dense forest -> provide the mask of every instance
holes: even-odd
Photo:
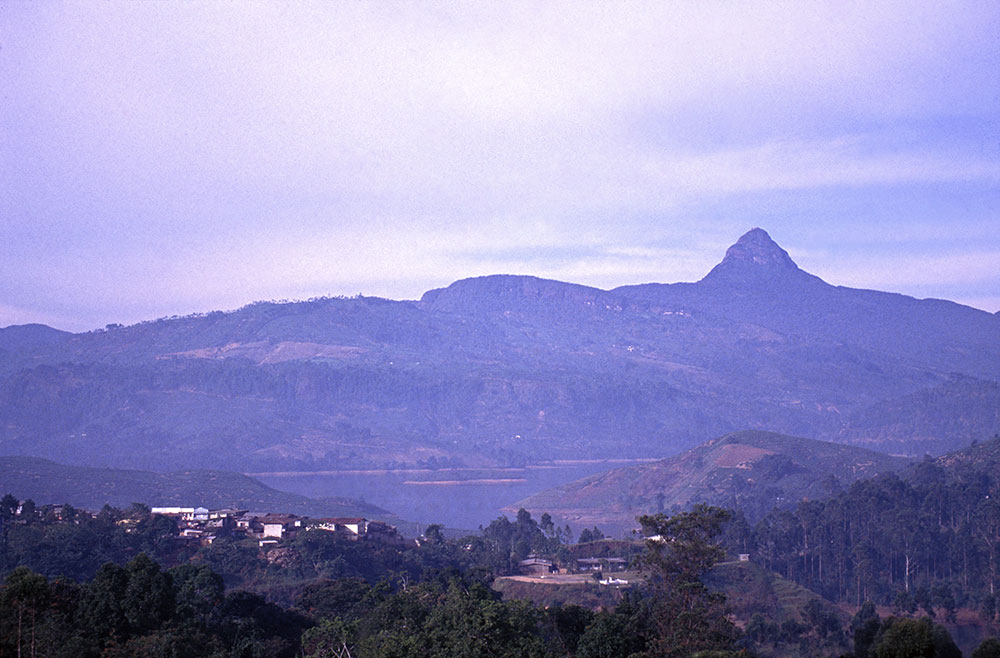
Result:
[[[830,499],[803,502],[794,510],[775,511],[754,527],[738,521],[729,528],[728,539],[734,549],[752,553],[763,565],[823,595],[826,599],[859,605],[868,600],[912,614],[919,608],[933,616],[936,607],[952,618],[957,607],[977,607],[988,621],[995,618],[997,589],[1000,584],[1000,485],[998,452],[1000,441],[992,440],[960,454],[962,458],[925,459],[904,476],[889,474],[857,482]]]

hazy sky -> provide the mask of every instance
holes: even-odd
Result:
[[[760,225],[805,269],[833,283],[951,299],[996,312],[1000,303],[1000,2],[959,2],[897,2],[414,3],[0,2],[0,326],[37,321],[73,331],[176,314],[237,307],[254,300],[360,293],[408,299],[462,277],[492,273],[525,273],[599,286],[700,279],[744,231]]]

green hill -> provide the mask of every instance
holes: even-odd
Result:
[[[743,431],[717,438],[673,457],[651,463],[611,470],[536,494],[511,506],[511,511],[523,507],[534,514],[545,512],[575,527],[599,526],[610,530],[636,526],[634,519],[640,514],[684,508],[699,502],[742,510],[750,520],[758,519],[776,506],[791,506],[801,500],[825,497],[856,480],[904,468],[911,461],[857,447],[758,431]]]
[[[116,507],[126,507],[135,501],[154,506],[202,506],[210,508],[232,507],[254,511],[286,512],[310,516],[360,516],[392,521],[392,514],[376,506],[348,498],[313,499],[273,489],[252,478],[237,473],[213,470],[195,470],[166,473],[94,467],[67,466],[34,457],[0,456],[0,492],[13,494],[22,499],[30,498],[38,504],[55,504],[68,503],[78,508],[96,510],[107,504]]]

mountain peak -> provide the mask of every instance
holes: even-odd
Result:
[[[736,262],[771,267],[778,267],[790,269],[798,269],[789,254],[774,241],[764,229],[754,228],[741,236],[737,242],[728,249],[721,264]]]
[[[760,228],[753,228],[742,236],[727,251],[723,260],[710,271],[703,281],[733,282],[738,281],[763,281],[790,275],[795,276],[803,275],[812,279],[813,277],[800,270],[788,253],[774,241],[766,231]]]

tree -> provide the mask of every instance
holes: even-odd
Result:
[[[645,637],[632,633],[627,615],[603,613],[598,615],[594,622],[588,627],[578,643],[576,658],[617,658],[637,654],[645,648]]]
[[[519,601],[505,602],[484,585],[454,578],[446,584],[434,581],[425,582],[388,596],[354,625],[329,624],[307,638],[307,648],[320,643],[334,651],[326,655],[346,655],[337,651],[338,647],[368,658],[402,658],[408,656],[427,656],[431,658],[508,658],[549,656],[539,626],[539,612],[529,604]]]
[[[652,570],[650,583],[654,591],[655,634],[651,642],[653,653],[667,658],[688,656],[699,651],[734,650],[738,632],[727,616],[724,595],[710,592],[701,581],[701,577],[725,556],[725,551],[716,541],[730,515],[727,510],[698,504],[693,510],[667,518],[662,514],[638,517],[645,535],[661,538],[648,541],[645,562]]]
[[[222,577],[204,565],[186,564],[170,569],[169,573],[174,589],[175,613],[181,617],[207,621],[217,612],[224,598],[224,586]]]
[[[539,525],[540,528],[547,538],[551,539],[555,539],[555,527],[551,515],[547,512],[542,514]]]
[[[994,595],[988,595],[983,598],[980,608],[981,615],[985,621],[990,622],[994,620],[996,613],[996,600]]]
[[[16,610],[16,654],[22,657],[22,648],[27,649],[23,655],[36,656],[36,632],[39,614],[43,613],[49,594],[48,582],[45,577],[35,573],[28,568],[22,566],[15,569],[7,576],[0,600],[6,608]]]
[[[655,633],[654,603],[651,598],[633,591],[626,594],[613,613],[603,612],[596,615],[593,622],[586,629],[578,644],[576,658],[619,658],[624,656],[643,655]]]
[[[0,519],[7,521],[11,520],[14,516],[19,506],[19,500],[11,494],[9,493],[4,495],[2,499],[0,499]]]
[[[151,513],[151,508],[146,504],[139,502],[133,502],[124,513],[127,519],[143,520],[148,518]]]
[[[914,619],[890,617],[884,621],[875,642],[873,651],[875,658],[961,658],[962,654],[945,628],[932,622],[929,618]]]
[[[757,644],[772,643],[779,641],[780,631],[778,624],[767,620],[761,613],[754,613],[745,627],[745,636]]]
[[[981,642],[979,646],[975,649],[971,655],[971,658],[1000,658],[1000,640],[993,638],[987,638]]]
[[[955,600],[950,588],[945,584],[940,584],[934,586],[931,592],[932,601],[945,610],[945,619],[949,622],[954,623],[956,619],[956,607]]]
[[[821,638],[825,638],[832,633],[838,632],[841,628],[841,624],[836,614],[825,606],[816,598],[808,601],[804,608],[805,619]]]
[[[913,596],[907,590],[900,590],[897,594],[893,601],[892,608],[898,613],[914,614],[917,609],[917,603]]]
[[[874,647],[874,657],[879,658],[935,658],[935,650],[931,623],[927,618],[917,619],[907,619],[889,618],[884,622],[882,631]]]
[[[440,524],[429,524],[424,533],[423,534],[429,545],[442,545],[446,542],[443,533],[443,526]]]
[[[26,523],[31,523],[34,521],[37,514],[37,510],[35,502],[29,498],[21,503],[19,517],[21,519]]]
[[[128,575],[123,568],[112,563],[104,563],[97,572],[94,579],[87,587],[78,607],[78,622],[91,636],[100,641],[115,635],[123,635],[128,631],[122,604],[128,582]]]
[[[593,621],[595,614],[582,606],[572,605],[559,605],[548,608],[547,613],[549,618],[553,624],[563,645],[564,653],[572,654],[576,652],[580,639]]]
[[[303,655],[307,658],[353,658],[353,637],[356,633],[356,625],[345,622],[339,618],[320,620],[319,624],[305,631],[302,636]]]
[[[158,564],[142,552],[126,565],[127,582],[122,602],[124,616],[132,631],[138,634],[157,628],[173,614],[175,606],[173,584],[169,574],[162,572]]]

